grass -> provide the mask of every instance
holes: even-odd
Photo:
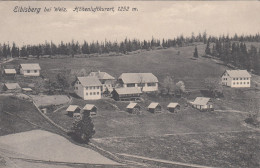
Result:
[[[0,113],[0,136],[10,134],[27,131],[41,128],[50,131],[57,133],[61,132],[57,128],[53,126],[48,122],[38,113],[36,108],[34,107],[32,103],[25,100],[22,100],[15,97],[5,96],[0,96],[0,106],[1,104]],[[38,125],[39,127],[33,125],[26,121],[29,121]],[[11,115],[4,112],[6,112],[13,114]]]
[[[159,137],[138,137],[114,139],[98,139],[95,143],[110,151],[117,153],[124,153],[166,160],[210,166],[217,167],[227,167],[234,168],[241,167],[254,168],[260,166],[260,157],[259,159],[260,151],[260,136],[259,132],[241,132],[237,133],[216,133],[202,134],[182,135],[178,135]]]

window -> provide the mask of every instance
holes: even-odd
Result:
[[[127,87],[135,87],[135,84],[133,83],[129,83],[131,84],[127,84]]]
[[[236,80],[239,80],[237,77]]]
[[[242,80],[242,78],[239,79]]]
[[[30,73],[30,70],[27,70],[27,73]]]
[[[88,95],[88,92],[86,92],[86,95]]]
[[[243,83],[246,84],[246,82]]]
[[[90,92],[90,95],[92,95],[92,92]]]
[[[249,82],[246,83],[249,84]]]
[[[242,82],[239,83],[242,84]]]
[[[75,90],[78,90],[78,87],[75,87]]]
[[[92,90],[92,87],[90,85],[89,89]]]
[[[235,85],[235,82],[233,82],[233,85]]]
[[[143,83],[138,83],[138,85],[137,83],[138,87],[144,87],[146,85]]]
[[[239,84],[239,82],[236,83]]]
[[[233,80],[236,80],[236,78],[233,78]]]
[[[96,92],[93,92],[93,95],[96,95]]]
[[[99,89],[99,86],[97,86],[96,89]]]
[[[37,70],[34,70],[34,73],[37,73]]]
[[[149,87],[156,86],[156,83],[147,83],[148,88]]]
[[[97,92],[97,95],[99,95],[99,92]]]
[[[86,87],[86,90],[88,90],[88,87]]]

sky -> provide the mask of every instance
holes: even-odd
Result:
[[[242,1],[238,2],[230,1],[177,1],[173,2],[169,1],[154,1],[150,2],[144,1],[120,1],[97,2],[81,1],[73,2],[63,1],[47,2],[43,1],[39,2],[32,1],[22,2],[14,2],[0,1],[0,18],[1,22],[0,29],[0,43],[15,42],[19,45],[26,44],[38,44],[47,41],[52,41],[57,44],[61,41],[68,42],[73,39],[81,43],[85,40],[89,42],[96,41],[113,40],[121,41],[126,37],[131,39],[136,38],[141,40],[145,39],[149,40],[153,37],[158,39],[167,38],[173,38],[179,35],[191,36],[192,32],[196,34],[206,32],[210,35],[214,35],[218,36],[224,34],[234,35],[234,33],[241,34],[255,34],[260,32],[260,21],[259,16],[260,12],[260,1]],[[115,7],[115,12],[73,12],[74,7],[92,7],[100,6],[106,8]],[[41,8],[40,13],[13,12],[15,6],[22,7]],[[116,10],[121,6],[127,6],[138,9],[138,11],[121,12]],[[65,7],[68,12],[53,12],[53,7]],[[43,12],[44,7],[52,7],[52,12]]]

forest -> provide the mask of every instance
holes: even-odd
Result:
[[[73,57],[80,54],[90,54],[119,53],[126,54],[129,52],[140,50],[148,50],[161,48],[178,47],[182,47],[202,43],[206,44],[205,56],[211,56],[221,60],[225,63],[242,69],[246,69],[250,71],[255,73],[260,74],[260,51],[257,47],[252,45],[248,47],[245,42],[260,42],[260,34],[250,35],[235,35],[231,37],[228,35],[223,35],[218,37],[214,36],[208,36],[206,32],[197,34],[196,37],[193,32],[190,37],[185,37],[182,35],[172,39],[157,39],[145,40],[131,39],[125,38],[125,40],[119,42],[115,41],[108,41],[106,40],[101,42],[97,41],[89,42],[85,41],[81,44],[77,41],[65,42],[61,41],[58,45],[52,42],[47,42],[47,41],[43,44],[33,45],[29,45],[17,46],[15,42],[11,44],[7,43],[0,44],[0,60],[4,58],[13,57],[26,57],[33,56],[39,58],[42,56],[47,55],[53,56],[58,55],[65,55]]]

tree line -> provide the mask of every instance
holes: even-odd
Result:
[[[249,71],[254,72],[258,74],[260,74],[260,49],[258,49],[253,45],[252,45],[248,47],[245,43],[247,41],[251,42],[254,40],[259,43],[259,39],[253,36],[249,36],[252,38],[241,38],[244,40],[238,40],[237,42],[238,37],[234,38],[237,40],[232,39],[227,36],[225,37],[221,37],[212,41],[208,40],[206,45],[205,54],[208,55],[215,57],[221,60],[227,65],[241,69],[246,69]]]

